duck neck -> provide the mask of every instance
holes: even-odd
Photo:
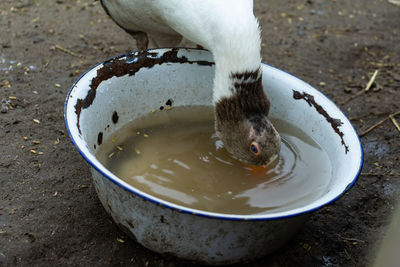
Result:
[[[236,73],[231,73],[229,77],[229,82],[227,95],[221,96],[215,103],[216,124],[235,124],[241,121],[248,120],[253,117],[263,117],[268,115],[270,103],[263,89],[261,71],[259,70]]]
[[[215,64],[215,73],[213,89],[213,98],[214,104],[218,103],[222,98],[228,98],[234,95],[235,91],[235,87],[239,84],[248,84],[261,79],[261,69],[260,40],[259,35],[257,38],[244,40],[241,39],[236,42],[233,41],[223,45],[218,46],[213,52]]]
[[[269,102],[263,90],[262,84],[261,59],[261,40],[260,29],[257,21],[251,13],[249,13],[245,23],[235,24],[236,20],[230,21],[235,25],[225,24],[223,29],[207,47],[213,53],[215,64],[215,72],[213,90],[213,101],[217,112],[220,111],[222,116],[217,116],[217,120],[227,119],[223,114],[227,115],[236,121],[240,120],[240,117],[246,116],[250,113],[257,113],[268,114],[269,106]]]
[[[256,114],[263,116],[267,116],[269,111],[269,101],[263,89],[262,83],[261,60],[258,48],[254,54],[244,53],[239,53],[214,56],[216,65],[213,92],[213,98],[215,107],[216,119],[217,124],[231,122],[236,122],[248,119]]]

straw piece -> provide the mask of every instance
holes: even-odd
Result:
[[[394,116],[395,115],[390,114],[392,115],[389,115],[389,119],[390,118],[392,122],[400,133],[400,127]]]
[[[365,89],[363,90],[366,92],[369,90],[374,82],[379,71],[377,70],[375,70],[375,71],[367,85]]]
[[[400,114],[400,111],[398,111],[396,112],[391,114],[387,117],[376,123],[370,127],[360,134],[358,135],[361,137],[365,136],[367,134],[383,123],[390,118],[393,117],[393,118],[399,114]],[[393,122],[394,124],[396,123],[394,122]],[[398,124],[396,127],[397,128]]]
[[[362,90],[351,96],[345,100],[341,103],[342,105],[346,104],[355,98],[364,93],[368,91],[371,87],[373,83],[374,83],[378,73],[380,72],[377,70],[376,69],[374,73],[371,77],[364,90]]]
[[[72,51],[65,48],[59,45],[55,45],[55,49],[56,48],[61,51],[71,55],[74,56],[79,57],[81,56],[73,52]]]

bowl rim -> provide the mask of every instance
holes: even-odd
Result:
[[[290,76],[304,83],[314,90],[321,94],[328,102],[336,108],[347,121],[357,137],[360,149],[360,163],[357,171],[349,184],[345,187],[343,191],[328,201],[314,207],[295,212],[289,214],[272,216],[274,213],[257,214],[251,215],[230,214],[211,212],[189,208],[182,205],[172,203],[143,192],[130,185],[126,186],[118,180],[122,180],[116,176],[117,180],[102,171],[96,164],[89,159],[76,142],[71,132],[67,117],[67,112],[68,104],[72,91],[78,86],[76,86],[84,76],[101,65],[112,60],[123,58],[134,54],[139,51],[134,51],[122,54],[98,63],[91,67],[76,80],[68,91],[64,104],[64,122],[69,136],[72,143],[76,148],[80,154],[93,168],[110,181],[125,190],[141,198],[162,206],[179,212],[202,217],[217,219],[238,221],[266,221],[284,219],[298,216],[310,213],[330,204],[334,202],[344,195],[356,182],[362,170],[364,162],[364,152],[359,135],[344,112],[331,100],[323,93],[311,85],[292,74],[263,62],[261,64],[275,70]],[[175,47],[164,47],[162,48],[153,48],[144,50],[139,52],[152,51],[156,51],[168,49],[167,51],[173,49],[190,51],[195,50],[210,52],[207,50],[199,48]],[[291,212],[290,211],[281,211],[276,213]]]

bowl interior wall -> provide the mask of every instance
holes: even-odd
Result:
[[[81,152],[89,160],[99,168],[104,168],[96,159],[93,154],[101,144],[99,134],[103,141],[122,126],[128,122],[153,110],[159,110],[161,106],[165,107],[168,100],[172,100],[173,106],[192,105],[212,105],[212,87],[214,72],[214,65],[201,64],[193,63],[169,63],[157,64],[151,67],[142,68],[133,75],[115,76],[101,82],[97,88],[93,103],[87,108],[81,109],[79,121],[80,135],[77,125],[76,104],[79,99],[83,99],[87,96],[93,78],[97,76],[97,70],[107,66],[100,65],[90,71],[77,82],[70,94],[66,110],[66,118],[70,133]],[[337,107],[321,93],[302,81],[284,72],[263,64],[263,82],[264,88],[271,102],[270,116],[282,119],[298,126],[320,145],[327,153],[331,161],[333,170],[331,182],[327,193],[306,208],[316,207],[332,200],[342,193],[353,181],[360,167],[362,158],[359,140],[349,121]],[[212,62],[212,58],[209,53],[199,50],[180,50],[177,56]],[[293,97],[295,91],[313,96],[314,104],[308,102],[304,99],[297,99]],[[343,123],[338,127],[339,133],[332,126],[328,118],[334,119]],[[343,133],[343,140],[349,151],[345,154],[345,147],[339,134]],[[114,124],[113,117],[114,113],[118,113],[118,122]],[[318,106],[322,108],[329,117],[324,116]]]

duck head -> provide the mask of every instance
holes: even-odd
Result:
[[[231,78],[233,81],[231,91],[233,95],[221,97],[215,104],[215,127],[217,135],[222,141],[225,147],[234,157],[253,165],[266,165],[279,157],[281,143],[281,139],[278,133],[268,118],[269,109],[270,103],[262,87],[260,71],[250,72],[231,74]]]

